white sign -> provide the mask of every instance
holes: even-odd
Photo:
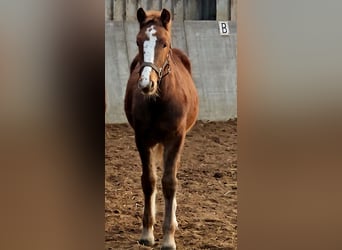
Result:
[[[229,35],[230,31],[229,28],[228,21],[218,21],[219,27],[220,35]]]

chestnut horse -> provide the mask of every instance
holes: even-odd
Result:
[[[140,7],[137,12],[137,18],[141,28],[137,36],[137,45],[140,51],[131,64],[130,69],[130,76],[127,84],[125,100],[125,111],[128,121],[135,132],[135,142],[140,155],[142,166],[142,172],[141,181],[145,199],[144,203],[143,228],[140,244],[154,246],[153,225],[155,221],[156,177],[156,171],[155,160],[160,156],[163,161],[163,169],[162,186],[165,203],[165,209],[163,227],[163,240],[162,249],[176,249],[174,235],[177,227],[176,214],[176,204],[177,170],[186,134],[195,123],[198,113],[198,95],[191,74],[191,65],[187,56],[178,49],[171,48],[171,13],[165,9],[161,11],[145,11]]]

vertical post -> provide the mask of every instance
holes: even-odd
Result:
[[[231,3],[230,8],[230,14],[231,12],[230,17],[231,17],[230,20],[233,21],[237,21],[237,0],[230,0]]]
[[[174,21],[182,21],[180,22],[184,21],[184,1],[182,0],[173,0],[173,9],[174,17]]]
[[[164,1],[162,0],[140,0],[136,1],[138,2],[138,8],[141,7],[146,11],[147,10],[161,10],[161,7]]]
[[[113,0],[106,0],[105,3],[105,20],[113,20]]]
[[[122,21],[124,17],[123,16],[125,11],[123,10],[125,9],[124,7],[125,1],[123,0],[113,0],[113,20],[118,21]]]
[[[130,21],[131,20],[135,20],[136,18],[137,5],[137,1],[135,0],[126,0],[126,20]]]
[[[232,1],[230,0],[216,0],[216,20],[225,21],[229,19],[229,3]]]
[[[161,8],[163,8],[168,9],[171,13],[172,11],[172,0],[165,0],[161,2],[163,3],[162,4]]]
[[[185,14],[185,19],[188,20],[200,20],[201,18],[201,9],[202,3],[201,5],[201,0],[185,0],[185,6],[184,4]]]
[[[150,9],[149,2],[149,0],[140,0],[140,7],[142,7],[145,11]]]
[[[152,2],[150,6],[150,9],[153,10],[159,10],[157,11],[161,10],[161,1],[159,0],[151,0]]]

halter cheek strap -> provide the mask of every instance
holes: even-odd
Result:
[[[169,53],[167,57],[167,58],[164,63],[162,67],[160,68],[158,68],[155,64],[148,62],[144,62],[141,64],[139,73],[141,74],[143,68],[147,66],[150,67],[157,73],[158,77],[158,83],[160,83],[163,78],[171,72],[170,67],[168,59],[169,57]],[[165,74],[163,74],[163,73],[167,67],[167,70]]]

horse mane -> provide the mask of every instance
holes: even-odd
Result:
[[[138,57],[139,59],[139,54],[137,54],[133,60],[130,66],[130,73],[131,75],[134,70],[139,61]]]
[[[188,71],[190,74],[190,75],[192,74],[191,63],[187,55],[179,49],[175,48],[172,48],[172,52],[171,57],[172,58],[176,57],[177,59],[175,60],[179,59],[180,61]]]

